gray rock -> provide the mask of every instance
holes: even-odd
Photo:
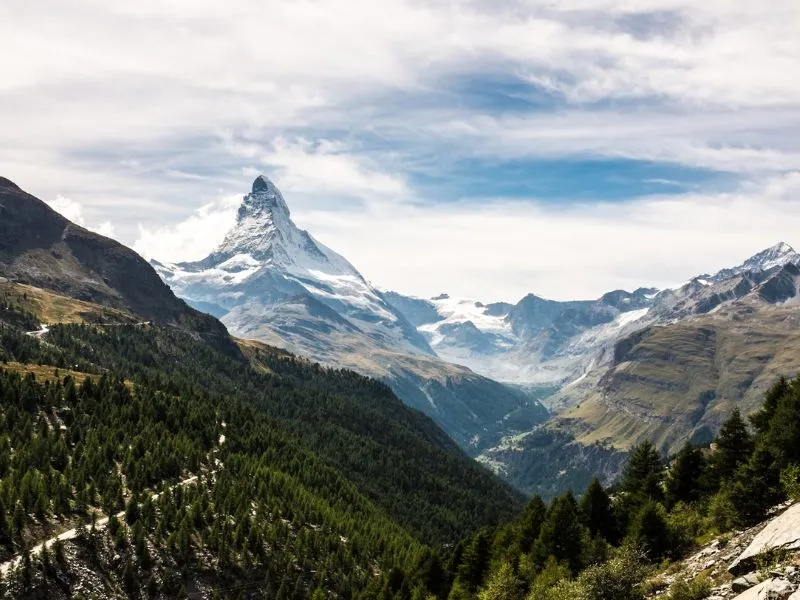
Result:
[[[740,593],[749,589],[756,585],[760,582],[760,578],[757,573],[753,572],[738,578],[731,582],[732,590],[737,593]]]
[[[728,569],[732,574],[737,575],[747,572],[754,566],[756,557],[770,551],[779,549],[788,550],[800,550],[800,502],[792,506],[781,514],[769,521],[762,531],[757,535],[741,555],[732,563]]]
[[[749,589],[735,597],[735,600],[787,600],[796,589],[795,585],[785,579],[769,579],[756,586]]]

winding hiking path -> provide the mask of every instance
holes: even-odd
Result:
[[[78,528],[74,528],[63,532],[40,543],[30,549],[30,554],[32,558],[40,555],[45,548],[50,549],[58,541],[68,541],[76,538],[78,533]],[[10,560],[0,564],[0,573],[4,578],[10,570],[15,568],[22,562],[23,554],[19,554]],[[173,489],[180,487],[189,485],[198,481],[198,476],[194,475],[175,484],[170,488]],[[101,531],[106,528],[109,522],[110,518],[107,516],[94,521],[96,531]],[[211,452],[209,456],[210,458],[217,453],[220,447],[225,441],[225,434],[220,434],[217,445]],[[210,464],[215,465],[212,469],[210,473],[216,473],[221,463],[212,460]],[[150,498],[154,501],[157,500],[163,492],[151,494]],[[120,511],[114,515],[119,519],[123,519],[125,515],[125,511]],[[223,422],[220,426],[224,429],[227,425]],[[88,523],[85,527],[90,527],[92,523]]]

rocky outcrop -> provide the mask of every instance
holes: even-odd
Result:
[[[750,571],[756,564],[758,557],[774,551],[800,551],[800,503],[792,506],[778,516],[769,521],[762,531],[756,536],[744,551],[730,566],[728,570],[734,574],[741,574]]]
[[[662,597],[676,580],[690,581],[702,575],[710,579],[715,586],[707,600],[800,600],[800,544],[796,543],[800,535],[798,524],[800,517],[800,503],[790,506],[782,505],[773,509],[772,516],[766,521],[749,529],[722,536],[684,560],[679,568],[674,568],[660,576],[653,582],[659,590],[653,597]],[[783,553],[775,554],[774,550],[783,550]],[[731,574],[737,575],[735,579],[731,579]]]
[[[766,580],[742,593],[735,597],[735,600],[786,600],[796,595],[797,583],[783,577],[777,577]]]

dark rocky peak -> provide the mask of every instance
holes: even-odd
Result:
[[[758,286],[757,291],[758,297],[763,301],[773,304],[782,303],[794,298],[798,295],[798,276],[800,276],[800,267],[792,263],[787,263],[777,272],[768,279]]]
[[[202,336],[231,354],[237,352],[223,325],[214,318],[196,311],[177,298],[161,279],[151,265],[132,250],[113,240],[75,225],[37,198],[23,191],[7,179],[0,181],[0,275],[77,299],[129,311],[144,320],[177,327]]]
[[[625,290],[614,290],[603,295],[600,299],[600,303],[613,307],[622,312],[644,308],[651,306],[654,298],[658,291],[656,288],[639,288],[632,293]]]
[[[0,188],[9,188],[17,190],[21,190],[20,189],[15,183],[8,179],[4,177],[0,177]]]
[[[280,220],[288,220],[290,213],[289,209],[281,193],[275,185],[265,175],[260,175],[253,181],[251,193],[244,196],[243,201],[239,209],[237,220],[240,224],[243,221],[253,218],[265,217],[269,218],[275,210],[281,213],[286,217]]]

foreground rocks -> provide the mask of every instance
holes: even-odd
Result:
[[[748,572],[755,567],[758,557],[768,553],[778,551],[791,552],[800,550],[800,503],[792,506],[778,516],[769,521],[766,525],[755,537],[745,550],[730,566],[728,570],[733,574],[740,574]]]

